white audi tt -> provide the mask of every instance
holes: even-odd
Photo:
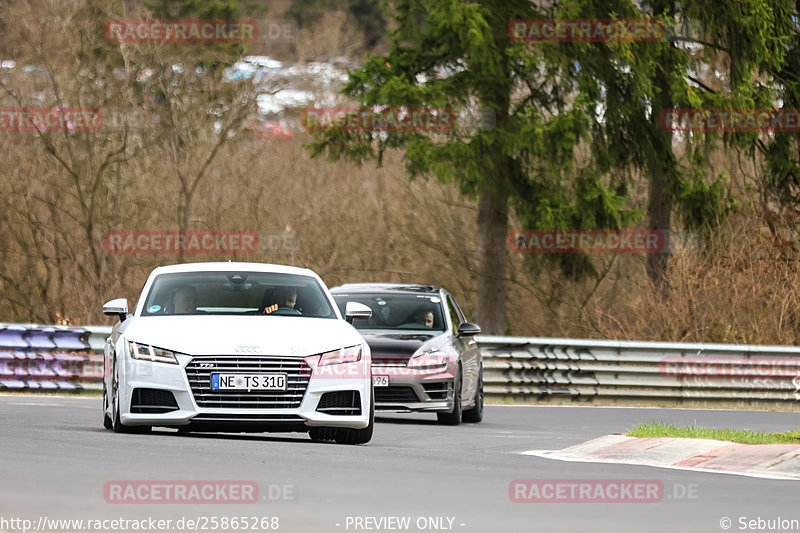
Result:
[[[369,318],[372,310],[356,301],[347,307],[344,320],[325,285],[313,271],[294,267],[252,263],[194,263],[155,268],[147,280],[133,314],[128,314],[127,299],[115,299],[103,305],[105,315],[120,317],[105,345],[104,426],[118,432],[148,431],[154,426],[174,427],[184,431],[265,432],[308,432],[313,440],[330,440],[350,444],[367,443],[373,435],[374,415],[370,347],[351,324],[354,318]]]

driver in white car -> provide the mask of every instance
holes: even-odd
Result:
[[[286,308],[295,309],[297,298],[297,289],[290,287],[279,287],[275,292],[273,303],[270,305],[265,307],[264,311],[267,315],[281,308]]]

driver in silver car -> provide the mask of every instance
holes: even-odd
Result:
[[[430,310],[422,309],[416,313],[414,319],[415,323],[422,325],[428,328],[433,328],[434,322],[434,313]]]

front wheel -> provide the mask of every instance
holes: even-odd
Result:
[[[371,386],[371,396],[369,420],[369,424],[366,428],[360,429],[340,429],[336,432],[335,441],[339,444],[364,444],[370,441],[373,435],[374,427],[374,388]]]
[[[122,424],[120,419],[119,396],[119,388],[112,383],[112,413],[113,417],[111,421],[111,429],[117,433],[148,433],[152,430],[152,426],[126,426]]]
[[[118,388],[112,385],[112,428],[114,432],[119,433],[128,433],[130,428],[129,428],[121,423],[120,416]]]
[[[470,423],[477,423],[481,422],[483,418],[484,398],[482,370],[479,374],[478,385],[475,394],[475,403],[474,407],[468,410],[463,412],[463,421]]]
[[[109,430],[113,430],[113,424],[112,420],[107,413],[108,405],[108,396],[104,385],[103,396],[103,425],[105,429]]]
[[[311,428],[308,433],[311,440],[315,442],[319,442],[332,441],[334,440],[337,432],[337,428],[318,427],[320,428]]]
[[[446,425],[459,425],[462,421],[461,383],[461,369],[460,365],[454,379],[454,403],[453,410],[449,413],[437,413],[437,417],[439,424]]]

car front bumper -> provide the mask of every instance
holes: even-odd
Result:
[[[454,375],[451,363],[445,371],[416,371],[404,368],[389,367],[376,365],[372,367],[373,376],[387,376],[389,383],[388,387],[375,387],[375,411],[390,412],[452,412],[454,403],[453,398]]]
[[[158,426],[229,431],[305,431],[314,427],[348,428],[359,429],[367,427],[370,422],[371,382],[369,378],[368,360],[345,365],[361,365],[368,369],[347,373],[358,377],[317,377],[316,371],[312,370],[302,393],[297,392],[293,407],[242,407],[252,402],[253,394],[247,390],[237,391],[235,401],[230,401],[237,406],[210,407],[202,405],[202,397],[198,398],[196,380],[194,392],[187,373],[187,366],[194,357],[179,354],[179,365],[134,360],[128,357],[119,381],[120,421],[127,426]],[[132,412],[132,400],[136,388],[171,392],[177,407],[166,412]],[[357,393],[360,401],[360,414],[328,414],[317,410],[323,394],[351,390]]]

